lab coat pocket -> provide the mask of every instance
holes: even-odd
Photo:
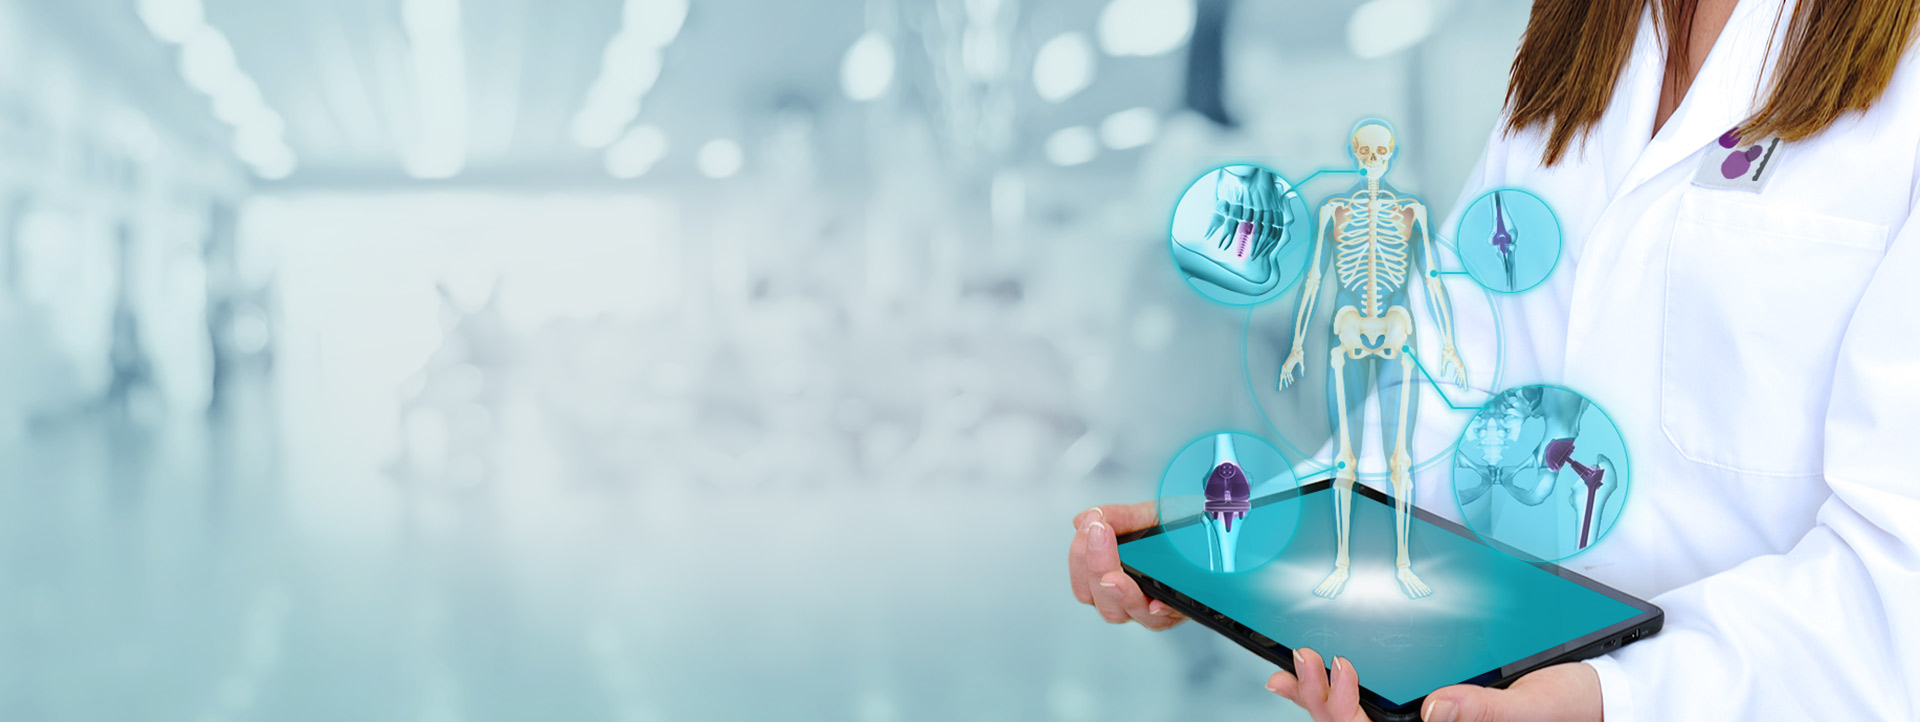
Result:
[[[1661,425],[1680,454],[1694,461],[1755,475],[1804,476],[1820,473],[1825,414],[1838,347],[1847,324],[1886,246],[1887,228],[1877,224],[1765,206],[1712,191],[1696,191],[1684,196],[1669,248],[1662,357]]]

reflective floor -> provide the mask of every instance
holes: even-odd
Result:
[[[507,413],[489,443],[495,468],[483,482],[432,482],[395,471],[389,449],[319,448],[279,431],[286,409],[321,403],[267,379],[252,379],[214,417],[142,425],[111,409],[46,424],[4,446],[0,541],[0,715],[9,720],[169,719],[190,720],[730,720],[734,719],[971,720],[1222,718],[1234,713],[1286,719],[1292,711],[1260,689],[1269,667],[1197,626],[1162,634],[1108,625],[1070,599],[1061,568],[1069,514],[1099,496],[1098,486],[908,488],[879,478],[815,489],[740,489],[603,463],[592,476],[558,462],[542,424]]]

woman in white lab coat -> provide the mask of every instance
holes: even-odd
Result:
[[[1429,721],[1596,720],[1916,719],[1920,714],[1920,222],[1920,54],[1910,52],[1919,8],[1908,0],[1538,0],[1514,66],[1506,113],[1465,193],[1466,201],[1499,186],[1529,189],[1555,207],[1564,232],[1565,254],[1553,277],[1535,291],[1504,299],[1511,385],[1549,381],[1579,390],[1609,411],[1630,444],[1635,486],[1618,522],[1602,542],[1567,563],[1580,572],[1658,603],[1667,613],[1664,632],[1595,660],[1543,669],[1502,690],[1456,686],[1431,694],[1421,714]],[[1165,629],[1180,618],[1121,574],[1112,537],[1155,522],[1151,503],[1093,509],[1077,516],[1069,562],[1074,594],[1109,620]],[[1355,687],[1366,671],[1302,650],[1298,677],[1279,671],[1267,685],[1322,720],[1362,720]],[[1760,146],[1767,168],[1726,178],[1724,158]],[[1443,473],[1418,478],[1417,499],[1445,499],[1453,493]],[[1462,321],[1463,345],[1492,334]]]

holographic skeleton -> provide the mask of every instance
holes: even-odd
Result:
[[[1250,485],[1244,471],[1237,463],[1229,434],[1215,435],[1215,464],[1205,480],[1204,491],[1206,500],[1203,510],[1210,541],[1210,569],[1223,572],[1234,572],[1238,536],[1240,531],[1235,528],[1235,521],[1243,521],[1250,508]]]
[[[1573,459],[1582,416],[1589,402],[1570,392],[1532,387],[1499,395],[1470,420],[1465,438],[1481,458],[1474,460],[1463,447],[1455,463],[1480,477],[1482,484],[1458,488],[1460,503],[1476,529],[1491,530],[1491,503],[1478,503],[1495,487],[1501,488],[1513,499],[1526,506],[1538,506],[1553,495],[1563,471],[1570,470],[1580,483],[1569,490],[1568,500],[1580,522],[1575,535],[1576,548],[1585,549],[1599,530],[1599,514],[1620,482],[1613,463],[1605,454],[1597,454],[1592,466]],[[1510,453],[1519,442],[1527,422],[1538,419],[1542,431],[1531,452],[1524,455]]]
[[[1455,348],[1449,299],[1437,277],[1426,270],[1436,263],[1425,206],[1416,199],[1400,195],[1382,180],[1396,149],[1393,134],[1382,121],[1366,121],[1355,129],[1350,147],[1367,180],[1348,195],[1330,199],[1320,207],[1312,262],[1303,289],[1290,353],[1281,366],[1280,385],[1284,390],[1304,367],[1303,347],[1321,279],[1321,246],[1332,243],[1332,264],[1339,287],[1332,323],[1333,347],[1330,354],[1332,415],[1337,433],[1334,510],[1338,545],[1333,570],[1314,591],[1324,598],[1338,597],[1348,580],[1351,495],[1359,471],[1355,453],[1362,403],[1377,384],[1390,483],[1396,502],[1397,578],[1406,594],[1413,599],[1429,595],[1431,590],[1412,570],[1408,548],[1409,514],[1413,489],[1408,439],[1415,412],[1414,359],[1406,352],[1413,348],[1415,327],[1408,308],[1410,283],[1417,273],[1424,280],[1433,319],[1442,338],[1440,375],[1464,388],[1467,374]]]
[[[1286,241],[1286,229],[1294,217],[1290,205],[1298,193],[1276,174],[1256,166],[1240,165],[1221,168],[1216,178],[1215,190],[1216,204],[1206,232],[1199,241],[1191,243],[1175,240],[1175,258],[1180,268],[1189,275],[1237,293],[1258,296],[1273,290],[1284,276],[1276,268],[1276,249]]]
[[[1514,253],[1517,241],[1517,227],[1509,229],[1509,220],[1505,215],[1501,195],[1497,190],[1493,195],[1495,215],[1495,230],[1489,241],[1501,258],[1506,276],[1506,290],[1514,290],[1515,284]]]

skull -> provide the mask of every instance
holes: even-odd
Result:
[[[1352,137],[1352,153],[1369,179],[1377,179],[1386,173],[1391,159],[1395,151],[1395,141],[1391,130],[1380,122],[1365,122],[1356,129]]]

